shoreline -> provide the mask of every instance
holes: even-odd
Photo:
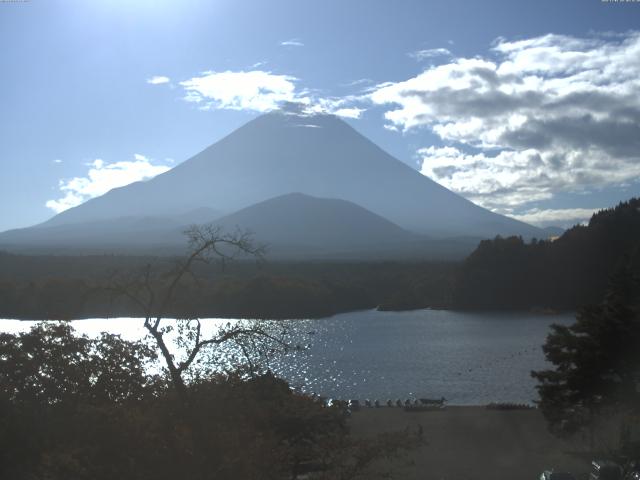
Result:
[[[323,316],[273,317],[266,317],[220,316],[207,316],[197,317],[201,320],[246,320],[281,321],[319,321],[333,318],[339,315],[368,312],[373,313],[405,313],[427,311],[442,312],[440,311],[468,314],[487,315],[494,314],[498,315],[515,314],[548,317],[562,316],[576,313],[572,310],[565,310],[529,309],[524,310],[518,309],[481,309],[475,310],[444,307],[424,307],[412,309],[400,309],[396,310],[375,307],[362,309],[350,309]],[[0,318],[0,321],[43,322],[54,322],[61,321],[66,322],[96,320],[120,320],[124,319],[137,320],[144,320],[144,317],[120,315],[116,316],[103,316],[97,315],[72,318],[50,318],[46,319],[22,317]],[[176,320],[176,316],[165,316],[162,320]]]

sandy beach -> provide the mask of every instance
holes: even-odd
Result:
[[[542,415],[538,410],[516,410],[508,411],[488,410],[483,407],[449,407],[440,411],[414,412],[409,413],[400,408],[383,407],[363,409],[353,414],[350,423],[353,434],[365,436],[411,428],[415,431],[422,425],[425,444],[396,463],[392,469],[392,478],[410,480],[501,480],[538,479],[542,471],[553,468],[557,471],[571,471],[579,480],[588,473],[589,464],[574,453],[581,451],[580,446],[559,440],[549,433]]]

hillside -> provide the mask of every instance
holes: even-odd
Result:
[[[629,266],[640,274],[640,198],[634,198],[613,208],[596,212],[586,226],[579,225],[570,229],[555,241],[535,241],[528,243],[517,237],[484,240],[465,262],[459,274],[454,294],[454,305],[459,308],[476,309],[517,309],[548,308],[562,310],[571,310],[581,305],[597,303],[602,299],[610,276],[617,269]]]

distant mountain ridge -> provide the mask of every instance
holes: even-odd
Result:
[[[387,220],[351,202],[334,199],[322,199],[298,193],[293,193],[269,199],[218,219],[205,218],[214,211],[203,210],[176,217],[125,217],[62,225],[43,225],[27,229],[13,230],[0,235],[0,246],[9,246],[8,250],[26,253],[42,253],[75,254],[79,252],[95,254],[113,253],[152,254],[179,254],[184,252],[186,239],[184,233],[193,223],[209,223],[221,226],[226,232],[249,231],[256,243],[267,247],[269,258],[284,259],[306,258],[311,259],[323,259],[426,258],[459,259],[470,253],[480,239],[472,238],[437,240],[407,231]]]

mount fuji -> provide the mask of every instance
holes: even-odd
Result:
[[[276,197],[282,197],[289,203],[312,197],[315,201],[303,201],[295,213],[295,240],[298,245],[317,245],[317,232],[333,231],[333,237],[323,236],[326,248],[340,250],[340,239],[351,246],[360,244],[355,238],[360,230],[362,245],[376,243],[376,235],[387,247],[393,238],[401,245],[420,237],[439,242],[449,238],[489,238],[498,235],[515,235],[544,238],[544,232],[536,227],[489,211],[448,190],[387,153],[335,115],[302,115],[276,110],[258,117],[169,171],[149,180],[117,188],[57,215],[42,224],[0,234],[0,247],[10,249],[18,247],[57,248],[107,248],[111,245],[174,245],[181,241],[180,228],[191,223],[204,223],[226,218]],[[261,208],[260,222],[263,232],[270,221],[269,216],[282,208]],[[283,239],[294,224],[274,217],[275,222]],[[257,217],[246,214],[236,216],[236,227],[251,228],[249,224],[242,225],[240,220]],[[350,222],[349,234],[336,227],[341,220]],[[305,231],[309,232],[309,242],[302,238]],[[321,202],[334,202],[319,208]]]

